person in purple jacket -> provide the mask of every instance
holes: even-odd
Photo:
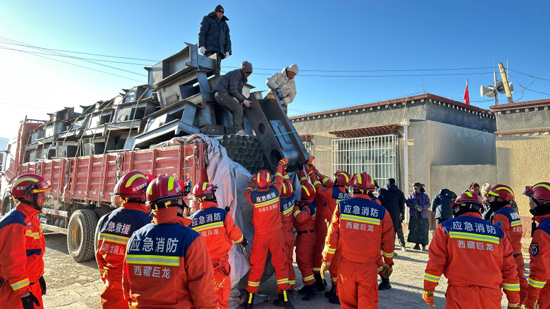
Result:
[[[430,200],[428,196],[425,192],[424,185],[416,181],[413,185],[414,192],[410,194],[409,198],[407,200],[407,205],[410,209],[410,218],[407,242],[415,243],[413,249],[420,250],[420,245],[422,246],[422,250],[427,250],[426,247],[429,241],[429,214]]]

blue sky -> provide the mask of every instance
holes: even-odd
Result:
[[[549,1],[254,1],[234,0],[225,2],[213,1],[14,1],[0,0],[0,84],[0,106],[8,111],[0,114],[0,136],[13,136],[18,122],[25,117],[47,119],[46,114],[66,106],[86,105],[116,96],[123,89],[147,82],[144,68],[177,52],[184,47],[184,42],[196,43],[200,20],[220,2],[224,7],[231,31],[233,55],[222,62],[222,72],[237,68],[242,60],[249,60],[256,68],[248,82],[265,91],[265,79],[285,66],[296,62],[301,69],[296,79],[298,95],[289,108],[290,116],[390,99],[426,92],[462,101],[466,79],[469,79],[471,104],[485,109],[494,104],[493,99],[479,97],[479,86],[492,84],[495,62],[509,63],[510,81],[514,83],[514,101],[524,101],[550,98],[550,25],[547,20],[550,13]],[[101,62],[126,72],[73,59],[42,55],[47,57],[119,75],[115,76],[40,57],[27,52],[49,52],[17,46],[13,40],[40,47],[123,57],[146,59],[155,61],[119,59],[80,54],[68,54],[85,58],[137,63],[137,65]],[[500,95],[500,103],[506,102],[505,96]],[[26,50],[16,52],[5,48]]]

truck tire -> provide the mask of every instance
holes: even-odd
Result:
[[[13,199],[9,196],[5,197],[2,203],[2,215],[4,215],[10,211],[14,208],[14,203]]]
[[[80,209],[82,210],[77,210],[71,215],[68,227],[67,244],[67,248],[69,253],[76,262],[84,262],[93,259],[95,251],[94,250],[94,234],[98,221],[97,215],[93,210],[87,209]]]

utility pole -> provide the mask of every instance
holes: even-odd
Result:
[[[495,101],[495,105],[498,105],[498,97],[497,84],[498,80],[497,79],[497,74],[495,70],[494,75],[494,89],[495,97],[494,95]]]
[[[512,95],[510,90],[508,81],[504,66],[503,65],[500,61],[498,64],[500,72],[502,79],[503,84],[508,101],[508,103],[513,103]]]

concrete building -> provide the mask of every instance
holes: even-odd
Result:
[[[431,94],[423,94],[415,96],[395,99],[292,117],[291,120],[309,150],[315,157],[316,164],[322,173],[332,176],[336,170],[344,170],[353,173],[365,170],[375,178],[381,187],[385,184],[387,178],[395,178],[401,189],[407,194],[413,181],[425,183],[427,193],[431,198],[443,188],[448,188],[456,192],[464,191],[472,181],[480,183],[496,181],[495,118],[491,111],[469,105]]]
[[[525,186],[544,181],[550,181],[550,99],[513,103],[491,106],[496,118],[496,151],[497,161],[496,180],[500,183],[509,185],[514,191],[520,214],[522,218],[525,234],[529,233],[531,216],[529,212],[528,198],[522,194]]]

